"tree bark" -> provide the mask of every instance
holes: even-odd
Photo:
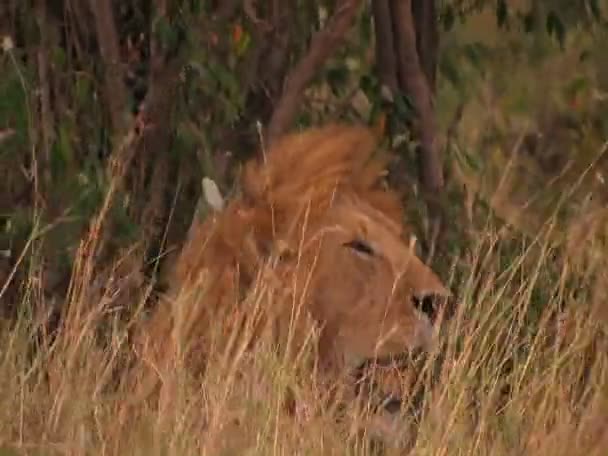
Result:
[[[445,185],[441,160],[437,140],[437,127],[433,103],[435,77],[437,38],[434,31],[435,19],[434,0],[390,0],[397,57],[397,65],[398,81],[402,92],[410,96],[417,114],[412,126],[415,136],[420,141],[416,151],[422,193],[428,208],[431,223],[423,244],[429,261],[433,257],[436,247],[441,241],[445,233],[445,225],[443,221],[442,193]],[[418,23],[413,14],[417,15]]]
[[[436,6],[435,0],[412,0],[412,11],[416,32],[416,45],[422,68],[426,77],[432,93],[435,92],[437,60],[437,54],[439,38],[437,23]]]
[[[382,84],[389,88],[393,95],[398,92],[397,70],[396,55],[394,45],[395,42],[389,0],[372,0],[372,12],[374,20],[376,44],[376,66],[379,78]]]
[[[436,140],[437,130],[433,104],[433,95],[428,81],[424,73],[416,45],[416,31],[413,18],[411,0],[391,0],[398,61],[398,78],[401,89],[411,97],[418,117],[414,124],[414,128],[420,140],[419,159],[422,185],[428,196],[432,196],[441,190],[444,185],[442,167]]]
[[[110,113],[110,119],[114,133],[119,139],[126,130],[126,122],[124,116],[127,98],[126,93],[121,65],[119,42],[111,0],[90,0],[90,4],[95,20],[95,24],[98,44],[105,68],[104,85],[105,97]]]
[[[341,43],[346,33],[350,27],[361,3],[361,0],[338,0],[335,10],[324,29],[316,33],[311,40],[311,44],[307,53],[288,74],[281,97],[271,117],[266,133],[266,140],[269,145],[287,130],[293,122],[301,102],[304,90],[324,63],[335,51]]]

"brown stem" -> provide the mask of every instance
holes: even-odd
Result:
[[[267,52],[267,61],[263,84],[264,84],[270,95],[272,103],[276,102],[281,94],[282,84],[289,68],[289,54],[292,35],[291,33],[292,25],[295,20],[296,8],[295,2],[282,1],[273,0],[272,4],[271,18],[273,26],[273,32],[271,36],[271,42]]]
[[[92,13],[87,7],[87,5],[80,2],[65,2],[65,21],[66,33],[68,33],[75,52],[76,60],[84,62],[87,58],[86,42],[90,39],[93,18]]]
[[[171,146],[172,136],[171,120],[178,87],[180,63],[177,57],[172,59],[167,58],[156,38],[152,36],[150,42],[150,75],[148,91],[144,102],[141,116],[144,128],[138,156],[143,162],[144,173],[148,172],[152,173],[149,187],[146,191],[148,195],[147,201],[140,215],[145,227],[145,239],[155,239],[160,233],[160,225],[167,209],[164,205],[164,198],[169,176],[169,151]],[[166,16],[167,6],[165,0],[156,0],[156,13],[158,17]]]
[[[11,1],[6,1],[0,2],[0,37],[6,37],[4,36],[12,37],[12,39],[16,39],[13,27],[15,22],[15,18],[17,14],[17,10],[18,0],[13,0]]]
[[[372,12],[374,20],[376,43],[376,51],[377,71],[382,84],[388,87],[393,95],[397,93],[398,89],[397,72],[397,65],[395,55],[393,29],[389,0],[372,0]]]
[[[391,0],[392,13],[396,48],[398,60],[398,78],[401,90],[409,95],[413,102],[417,116],[413,124],[414,132],[420,142],[417,152],[419,172],[423,192],[429,212],[431,221],[430,229],[426,236],[428,242],[426,242],[429,262],[434,255],[436,246],[441,244],[441,240],[445,234],[445,226],[443,222],[442,197],[442,191],[445,185],[437,138],[437,127],[434,113],[432,88],[424,70],[418,51],[416,36],[416,29],[412,9],[412,0]]]
[[[43,181],[48,184],[50,181],[50,150],[53,139],[53,134],[54,122],[50,99],[51,93],[49,78],[49,66],[47,50],[49,36],[48,36],[46,0],[38,0],[36,4],[36,17],[40,34],[40,44],[37,50],[37,54],[38,74],[40,86],[40,106],[42,142],[44,151],[44,157],[40,163],[42,169]]]
[[[295,117],[303,96],[303,92],[322,64],[331,56],[341,43],[355,16],[362,0],[339,0],[334,13],[323,30],[316,33],[312,38],[310,47],[307,53],[296,65],[288,75],[281,97],[271,117],[266,134],[266,140],[270,143],[282,134],[289,128]]]
[[[127,96],[122,76],[123,74],[121,66],[120,56],[119,41],[113,14],[113,9],[111,0],[90,0],[90,4],[94,17],[98,43],[101,55],[105,65],[105,79],[104,77],[105,98],[110,111],[110,117],[113,130],[117,137],[121,137],[126,128],[126,123],[124,118]]]
[[[272,24],[270,24],[267,20],[260,17],[257,12],[253,0],[244,0],[243,7],[244,12],[247,17],[254,25],[257,30],[263,33],[269,32],[272,28]]]
[[[416,110],[418,117],[415,123],[415,129],[420,139],[420,170],[422,185],[429,195],[433,195],[442,189],[444,185],[443,173],[436,140],[436,122],[434,113],[431,89],[425,76],[419,58],[416,45],[416,35],[411,6],[411,0],[391,0],[392,6],[398,63],[398,73],[399,81],[402,91],[410,95]]]
[[[214,12],[214,16],[218,19],[223,21],[227,20],[231,20],[237,13],[238,7],[240,6],[241,0],[222,0],[218,5]]]
[[[256,62],[247,69],[247,83],[243,87],[251,90],[248,110],[257,118],[266,123],[273,112],[275,104],[280,100],[283,84],[289,69],[290,44],[292,40],[293,31],[291,30],[296,10],[294,2],[272,0],[271,10],[268,15],[268,20],[258,18],[255,27],[256,42],[260,46],[251,53]]]
[[[412,11],[416,28],[416,40],[418,53],[422,68],[433,93],[436,80],[437,53],[439,37],[437,27],[436,0],[412,0]]]

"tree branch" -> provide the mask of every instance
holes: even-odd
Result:
[[[441,243],[441,239],[445,233],[445,226],[443,222],[442,191],[445,185],[437,138],[437,128],[433,104],[433,92],[429,80],[425,74],[418,51],[416,36],[416,25],[425,26],[415,23],[412,10],[412,0],[391,0],[392,13],[398,62],[398,79],[402,91],[411,97],[417,114],[413,124],[414,131],[420,142],[417,152],[417,157],[420,179],[424,196],[429,210],[431,225],[427,237],[428,254],[429,260],[434,254],[436,245]]]
[[[436,79],[437,55],[439,36],[437,27],[436,0],[412,0],[412,12],[416,29],[416,40],[418,53],[422,68],[433,93]]]
[[[223,21],[231,20],[237,13],[237,10],[240,5],[241,0],[222,0],[214,11],[213,13],[216,18]]]
[[[41,126],[42,140],[44,155],[41,165],[44,184],[49,184],[51,179],[50,172],[50,150],[53,141],[55,122],[51,105],[51,85],[49,81],[48,41],[49,39],[47,19],[47,9],[46,0],[38,0],[35,7],[36,17],[40,34],[40,44],[37,49],[37,53],[38,75],[40,87],[40,106]]]
[[[281,97],[271,117],[266,134],[266,140],[270,143],[286,131],[294,120],[305,89],[318,70],[340,45],[356,14],[362,0],[339,0],[334,13],[323,30],[319,31],[313,36],[308,52],[297,64],[288,75]]]
[[[377,71],[382,84],[388,87],[394,96],[398,91],[397,70],[397,65],[395,57],[393,25],[391,18],[391,13],[389,0],[372,0],[372,12],[374,20],[374,26],[376,42],[376,53]]]
[[[290,69],[289,60],[294,35],[293,26],[297,9],[294,1],[274,0],[266,18],[256,20],[254,24],[256,48],[252,49],[250,61],[255,59],[253,64],[246,66],[246,83],[242,85],[248,92],[247,111],[253,116],[261,119],[263,123],[268,122],[273,113],[274,109],[281,97],[285,79]]]
[[[174,105],[178,95],[179,73],[182,62],[179,57],[169,58],[153,32],[150,39],[150,73],[147,92],[140,116],[144,128],[138,156],[144,162],[144,169],[152,169],[151,173],[150,186],[146,190],[148,197],[139,218],[144,224],[144,238],[148,240],[156,240],[161,231],[160,227],[167,209],[164,203],[164,198],[167,184],[169,180],[169,152],[174,132],[171,123],[173,117]],[[159,17],[167,17],[167,5],[165,0],[157,0],[155,14]]]
[[[106,101],[109,107],[111,124],[114,132],[119,138],[126,131],[126,123],[123,116],[126,108],[126,89],[123,82],[120,56],[119,41],[112,9],[112,5],[111,0],[90,0],[90,5],[94,16],[98,43],[100,51],[105,67],[105,71],[104,84]]]
[[[391,0],[398,60],[398,76],[401,89],[412,97],[418,117],[414,125],[421,144],[419,157],[421,182],[429,197],[443,188],[444,182],[442,168],[436,141],[437,130],[432,98],[432,93],[419,59],[416,44],[416,35],[410,0]]]

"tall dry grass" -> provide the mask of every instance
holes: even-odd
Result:
[[[487,226],[477,235],[477,243],[459,265],[459,280],[451,284],[460,298],[456,314],[442,329],[437,350],[427,359],[434,374],[426,388],[420,421],[406,412],[395,414],[383,436],[390,437],[383,448],[359,432],[363,429],[378,431],[376,416],[360,403],[347,404],[344,411],[326,407],[325,389],[316,382],[309,361],[315,355],[312,342],[296,359],[283,357],[264,337],[252,350],[245,350],[249,333],[225,333],[221,321],[208,331],[212,334],[204,376],[195,376],[178,350],[162,372],[164,402],[141,402],[125,380],[131,349],[129,330],[142,323],[144,305],[152,293],[152,284],[137,278],[140,271],[129,269],[131,250],[105,273],[98,263],[107,214],[122,176],[121,166],[114,166],[107,195],[85,238],[80,242],[60,323],[53,335],[46,332],[50,303],[45,302],[43,268],[37,268],[36,245],[51,227],[36,227],[16,267],[29,266],[22,288],[22,300],[17,321],[0,321],[0,449],[0,454],[159,454],[402,454],[406,445],[413,454],[453,455],[460,454],[603,455],[608,447],[608,382],[606,372],[608,353],[600,316],[605,312],[605,284],[572,266],[572,257],[599,256],[581,251],[599,246],[581,242],[579,250],[570,245],[560,253],[551,248],[555,224],[548,223],[535,240],[514,242],[506,229]],[[268,288],[261,278],[244,302],[253,309],[269,304]],[[296,416],[288,415],[282,401],[287,394],[296,395]],[[188,304],[188,289],[175,304],[178,309]],[[129,309],[127,320],[117,309]]]
[[[302,356],[298,361],[285,361],[262,340],[252,351],[240,350],[228,360],[224,355],[228,339],[216,339],[204,377],[195,378],[177,355],[171,364],[171,398],[159,406],[149,403],[133,403],[134,392],[119,386],[128,346],[127,323],[111,313],[115,286],[99,291],[91,278],[94,258],[81,249],[80,263],[75,269],[65,320],[52,340],[40,335],[45,318],[40,290],[42,280],[32,268],[23,292],[23,311],[16,322],[3,322],[0,332],[0,439],[5,454],[103,454],[263,454],[402,454],[405,450],[388,445],[381,449],[355,432],[360,424],[374,419],[354,403],[341,418],[323,407],[322,394]],[[452,455],[458,454],[529,455],[604,455],[608,446],[608,385],[606,371],[608,357],[600,320],[592,310],[603,304],[586,302],[593,293],[569,294],[574,278],[567,267],[559,268],[544,235],[504,263],[498,232],[488,228],[461,269],[467,272],[457,285],[460,300],[458,311],[442,332],[438,352],[442,363],[424,397],[424,412],[418,425],[406,413],[394,418],[393,437],[405,441],[415,435],[413,454]],[[299,400],[295,417],[287,415],[281,399],[289,388]],[[263,299],[264,283],[259,283],[248,299],[255,303]],[[557,279],[543,281],[546,269],[557,269]],[[142,302],[133,301],[132,308],[139,308],[150,289],[141,289]],[[538,304],[538,289],[548,298]],[[578,284],[580,289],[591,288],[591,282]],[[142,312],[134,312],[133,325]]]

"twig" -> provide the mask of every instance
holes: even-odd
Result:
[[[339,0],[334,13],[323,30],[319,31],[313,36],[308,52],[296,65],[288,75],[281,97],[271,117],[266,134],[267,141],[271,143],[288,129],[296,115],[305,89],[323,63],[331,56],[341,43],[355,16],[362,0]]]

